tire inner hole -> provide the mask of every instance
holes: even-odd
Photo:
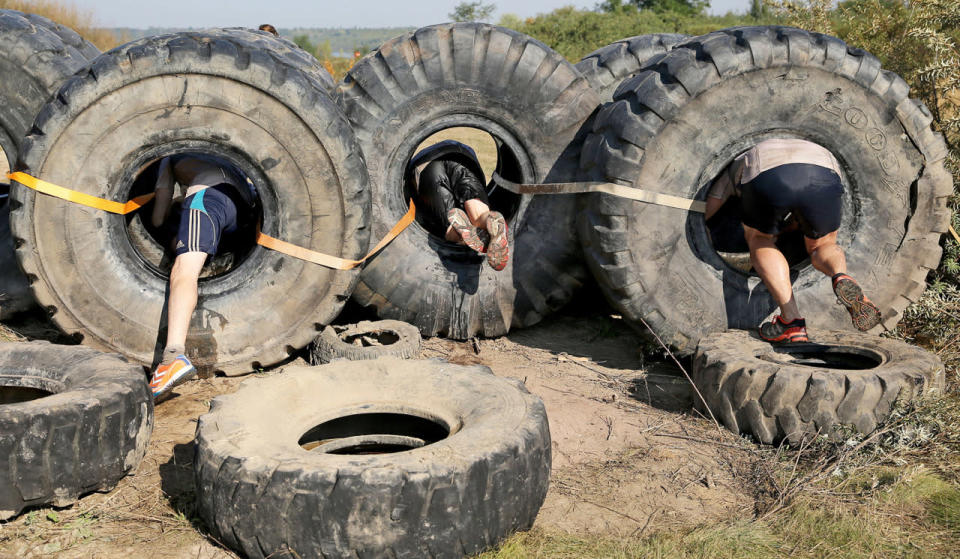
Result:
[[[375,347],[391,345],[397,343],[400,339],[399,335],[393,331],[379,330],[374,331],[357,333],[350,333],[344,332],[340,334],[341,339],[346,343],[351,345],[363,347]]]
[[[13,404],[36,400],[53,395],[64,390],[63,383],[42,377],[29,376],[21,377],[0,377],[0,405]]]
[[[152,215],[155,204],[153,199],[137,211],[126,215],[126,232],[132,246],[142,261],[162,275],[168,276],[176,257],[175,246],[184,197],[185,188],[175,183],[173,204],[164,222],[156,227],[152,222]],[[243,202],[240,197],[236,196],[237,222],[235,230],[224,233],[218,244],[216,253],[208,257],[200,276],[201,280],[217,278],[233,271],[251,254],[256,246],[256,228],[262,217],[262,204],[257,193],[253,208]],[[167,155],[199,155],[231,167],[250,185],[254,184],[246,173],[228,160],[213,153],[194,151],[176,151],[157,158],[145,165],[132,182],[129,193],[129,199],[155,191],[161,160]]]
[[[796,365],[819,368],[828,368],[844,370],[866,370],[874,368],[883,363],[883,357],[878,353],[869,349],[849,346],[839,346],[811,343],[803,343],[792,345],[775,347],[757,357],[766,361],[788,365]]]
[[[493,171],[512,182],[523,182],[522,168],[519,159],[510,146],[500,138],[479,128],[463,126],[446,128],[432,134],[423,140],[405,162],[404,167],[425,149],[445,140],[452,140],[467,145],[474,150],[483,172],[482,182],[486,187],[490,210],[500,212],[510,224],[520,206],[521,196],[498,187],[492,181]],[[416,217],[417,222],[432,235],[443,240],[446,232],[445,218],[442,224],[426,217],[426,212],[418,211]],[[414,198],[415,203],[420,200],[416,182],[405,173],[404,184],[404,199]],[[424,165],[418,165],[418,171],[423,169]],[[418,209],[423,207],[422,203]]]
[[[740,196],[731,195],[714,215],[706,223],[712,246],[722,260],[733,269],[750,276],[758,276],[750,263],[749,247],[744,236],[743,215]],[[798,271],[809,265],[809,257],[806,251],[803,234],[800,230],[792,230],[780,234],[777,238],[776,245],[784,255],[792,270]],[[713,181],[728,170],[725,166]]]
[[[297,442],[304,450],[329,454],[349,455],[387,454],[407,451],[429,445],[444,439],[450,434],[450,429],[443,421],[425,414],[414,415],[410,413],[380,412],[372,412],[346,415],[322,423],[310,429]]]

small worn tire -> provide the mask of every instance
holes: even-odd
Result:
[[[10,168],[16,163],[20,141],[25,136],[37,113],[63,82],[99,54],[97,48],[70,29],[41,16],[10,10],[0,10],[0,76],[4,76],[0,83],[0,157],[5,157]],[[9,204],[5,197],[0,203],[0,320],[29,309],[35,305],[27,279],[17,264],[9,224]],[[5,176],[0,176],[3,192],[7,192]]]
[[[463,126],[482,129],[498,140],[499,162],[516,159],[498,171],[513,182],[560,182],[573,180],[577,172],[575,138],[600,101],[577,69],[543,43],[512,30],[479,23],[454,23],[426,27],[389,41],[356,64],[337,88],[337,99],[355,128],[371,176],[373,236],[380,239],[408,210],[403,178],[405,168],[420,143],[438,130]],[[491,205],[497,210],[499,197],[516,210],[507,214],[511,253],[506,269],[494,272],[483,256],[434,235],[416,222],[365,265],[353,298],[362,305],[374,307],[380,318],[398,319],[416,325],[425,336],[443,336],[454,339],[504,335],[512,328],[530,326],[567,303],[588,277],[576,241],[576,201],[574,196],[525,196],[516,198],[500,189],[491,193]]]
[[[118,356],[106,354],[84,347],[52,345],[46,342],[0,343],[0,386],[43,390],[53,394],[41,398],[25,401],[0,399],[0,521],[10,518],[28,507],[49,504],[67,507],[87,492],[111,490],[121,478],[133,471],[144,457],[153,427],[153,401],[142,368],[127,362]]]
[[[867,435],[888,417],[896,404],[916,401],[942,392],[944,385],[944,367],[937,355],[901,341],[853,332],[818,331],[809,344],[798,344],[784,348],[795,351],[815,348],[818,344],[851,348],[850,353],[878,355],[883,361],[871,369],[844,369],[794,364],[777,356],[777,348],[746,331],[732,330],[707,336],[701,340],[693,362],[693,380],[715,418],[733,432],[749,434],[767,445],[783,440],[796,444],[806,438],[820,434],[834,438],[849,429]],[[705,412],[701,401],[696,406]]]
[[[636,74],[647,65],[656,63],[656,56],[672,50],[672,48],[690,37],[686,35],[669,33],[657,33],[641,35],[621,40],[591,52],[575,65],[597,93],[602,103],[613,101],[615,91],[624,80]]]
[[[547,492],[551,463],[551,442],[544,404],[518,381],[495,377],[486,367],[453,365],[439,360],[413,361],[385,358],[361,362],[341,361],[317,367],[292,367],[275,376],[247,380],[235,393],[214,398],[210,412],[200,418],[197,430],[195,468],[198,511],[218,541],[249,557],[266,557],[284,551],[301,558],[412,557],[453,558],[475,554],[532,525]],[[303,450],[297,442],[314,426],[348,414],[375,413],[408,413],[452,427],[453,434],[427,446],[390,454],[342,455]]]
[[[421,334],[416,327],[405,322],[392,320],[365,321],[345,326],[328,325],[310,346],[310,362],[314,365],[329,363],[336,359],[357,360],[369,360],[381,357],[395,357],[403,359],[413,359],[419,357],[421,349]],[[385,332],[395,335],[398,340],[388,344],[377,346],[358,346],[345,341],[345,337],[369,334],[377,335]]]
[[[893,329],[907,305],[921,297],[928,272],[937,267],[941,254],[940,239],[951,215],[946,203],[953,190],[951,175],[943,168],[947,150],[942,137],[931,128],[932,116],[921,102],[908,98],[909,88],[901,78],[881,68],[878,59],[833,37],[790,27],[735,27],[686,40],[618,88],[615,100],[601,109],[581,152],[581,168],[588,177],[703,201],[713,178],[737,155],[764,139],[786,135],[814,140],[836,154],[847,186],[838,244],[846,251],[848,269],[882,311],[883,323],[876,330]],[[702,215],[603,195],[591,196],[578,220],[585,259],[608,300],[634,325],[643,321],[663,340],[684,354],[692,353],[700,336],[725,329],[755,327],[777,307],[757,276],[749,276],[725,263],[711,245]],[[835,302],[830,283],[810,265],[795,270],[794,290],[807,321],[824,328],[853,329],[848,313]]]
[[[369,193],[365,166],[350,125],[329,94],[323,68],[306,52],[267,33],[240,29],[221,29],[147,37],[106,52],[66,83],[41,111],[24,143],[19,168],[45,180],[109,200],[127,200],[138,171],[160,157],[175,152],[201,151],[225,158],[240,168],[258,187],[263,233],[321,253],[349,259],[360,258],[369,243]],[[11,191],[11,228],[18,241],[17,256],[36,297],[58,326],[95,348],[118,352],[146,365],[154,362],[164,343],[168,275],[134,248],[125,218],[39,194],[15,183]],[[279,362],[309,343],[321,328],[339,314],[358,278],[358,272],[333,270],[255,245],[234,271],[200,282],[198,303],[187,340],[188,357],[202,370],[241,374]]]

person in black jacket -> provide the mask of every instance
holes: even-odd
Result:
[[[487,260],[491,267],[498,271],[505,267],[509,258],[509,247],[507,225],[503,215],[490,209],[482,171],[474,151],[469,146],[447,139],[420,152],[409,164],[407,170],[407,180],[415,185],[420,204],[422,220],[434,231],[443,231],[446,240],[463,244],[480,253],[486,253]]]

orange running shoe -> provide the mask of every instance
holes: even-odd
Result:
[[[783,321],[782,317],[778,315],[770,322],[764,323],[760,326],[759,331],[760,337],[769,342],[774,343],[797,343],[809,341],[805,327],[805,320],[802,318],[798,318],[788,323]]]
[[[862,289],[854,279],[846,274],[841,273],[833,276],[833,289],[838,299],[838,303],[846,307],[856,328],[861,331],[870,330],[881,322],[881,314],[877,306],[864,295]]]
[[[167,365],[159,365],[153,375],[150,385],[155,401],[160,401],[169,396],[171,389],[196,375],[196,369],[185,355],[179,355],[174,361]]]
[[[503,216],[499,212],[491,211],[488,216],[486,226],[490,235],[490,239],[486,249],[488,263],[494,270],[499,271],[503,270],[506,266],[509,259],[509,245],[507,224]]]

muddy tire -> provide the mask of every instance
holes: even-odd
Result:
[[[6,77],[0,83],[0,158],[6,157],[7,166],[0,160],[0,171],[8,167],[12,168],[17,160],[19,145],[40,109],[64,81],[99,54],[98,50],[72,30],[41,16],[10,10],[0,10],[0,75]],[[8,222],[9,207],[5,196],[0,202],[0,320],[35,306],[27,280],[17,264]],[[6,194],[8,190],[6,174],[0,172],[0,193]]]
[[[655,63],[653,57],[667,52],[690,36],[681,34],[658,33],[637,36],[621,40],[591,52],[576,64],[577,69],[585,76],[600,98],[603,103],[612,101],[615,91],[624,79],[637,74],[648,62]]]
[[[487,367],[454,365],[437,360],[413,361],[384,358],[360,362],[343,361],[317,367],[287,368],[281,375],[246,381],[236,393],[214,398],[210,413],[200,418],[197,431],[195,469],[199,512],[219,541],[249,557],[265,557],[281,550],[302,558],[393,557],[463,557],[493,546],[514,532],[530,528],[546,495],[551,465],[551,442],[544,405],[519,382],[495,377]]]
[[[128,200],[139,170],[166,154],[198,151],[222,157],[241,169],[257,187],[264,233],[319,252],[347,258],[359,258],[367,247],[369,203],[366,171],[351,128],[317,76],[323,70],[303,51],[266,33],[233,29],[150,37],[122,46],[98,57],[85,72],[71,79],[41,112],[24,144],[21,167],[35,176],[106,199]],[[97,348],[117,352],[146,365],[152,363],[165,340],[167,272],[135,245],[138,217],[109,214],[41,195],[15,184],[12,193],[11,227],[20,244],[16,253],[38,300],[61,328]],[[357,272],[335,271],[254,245],[251,226],[249,252],[225,273],[202,280],[187,342],[188,354],[200,369],[239,374],[280,361],[297,348],[305,347],[339,312],[356,282]]]
[[[340,326],[328,325],[310,346],[310,362],[314,365],[329,363],[336,359],[357,360],[370,360],[382,357],[395,357],[403,359],[411,359],[419,357],[421,349],[421,335],[417,328],[404,322],[392,320],[366,321],[355,324]]]
[[[417,146],[435,131],[464,125],[486,131],[498,141],[498,173],[515,182],[572,181],[578,165],[571,146],[576,134],[599,102],[586,80],[567,61],[540,42],[514,31],[480,23],[432,25],[392,40],[354,65],[338,89],[337,99],[355,127],[369,169],[373,191],[373,236],[383,236],[408,209],[403,173]],[[511,247],[510,263],[498,273],[485,264],[484,256],[444,240],[416,222],[365,266],[353,298],[361,304],[376,307],[379,317],[400,320],[416,325],[424,335],[463,339],[506,334],[510,328],[528,326],[565,304],[587,276],[575,239],[575,196],[519,197],[499,189],[491,194],[491,206],[507,216]]]
[[[833,438],[841,438],[851,430],[868,435],[889,416],[895,405],[910,403],[942,392],[944,384],[944,367],[936,355],[900,341],[858,333],[830,331],[817,332],[810,343],[781,346],[773,346],[744,331],[730,331],[703,337],[695,354],[692,378],[716,418],[733,432],[749,434],[761,442],[771,444],[785,439],[792,443],[820,434]]]
[[[133,471],[144,457],[153,427],[153,401],[141,367],[128,363],[119,357],[76,346],[58,346],[43,342],[0,343],[0,498],[0,521],[11,517],[28,507],[41,505],[68,506],[86,493],[111,490],[120,479]]]
[[[711,181],[735,156],[763,139],[779,136],[806,138],[826,147],[838,157],[845,182],[844,219],[838,235],[851,273],[883,312],[883,324],[877,330],[890,329],[900,320],[903,309],[923,293],[928,272],[938,265],[941,249],[938,242],[948,223],[947,197],[952,193],[951,178],[942,165],[947,151],[941,136],[931,129],[932,118],[923,104],[908,97],[908,86],[900,77],[882,69],[876,58],[833,37],[782,27],[745,27],[719,31],[683,42],[617,90],[617,99],[602,109],[581,154],[581,167],[591,176],[684,197],[704,200]],[[645,320],[662,339],[682,352],[692,353],[700,336],[729,328],[754,328],[776,308],[760,279],[726,265],[711,245],[702,215],[600,195],[590,199],[579,223],[585,258],[608,300],[631,321]],[[832,292],[830,282],[804,261],[794,267],[794,290],[807,322],[821,328],[852,329],[851,320]]]

